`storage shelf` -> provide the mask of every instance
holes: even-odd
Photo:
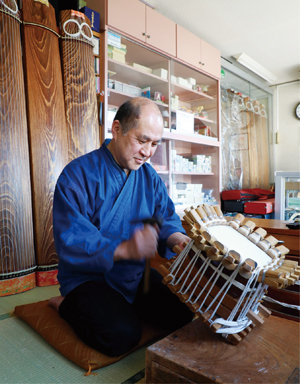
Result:
[[[169,171],[157,171],[156,169],[157,174],[168,175],[169,173]]]
[[[151,87],[155,87],[163,84],[167,88],[168,84],[168,80],[166,80],[158,76],[152,74],[148,72],[140,70],[131,66],[127,64],[122,63],[112,59],[108,59],[108,69],[111,71],[116,72],[116,75],[114,75],[114,79],[124,83],[136,86],[141,88],[150,86]]]
[[[177,84],[172,82],[171,84],[175,94],[179,96],[180,100],[184,102],[193,102],[199,100],[206,100],[204,99],[214,100],[214,97],[211,96],[205,93],[194,90]]]
[[[194,119],[199,120],[203,122],[212,124],[216,124],[216,122],[207,118],[203,117],[197,116],[194,115]],[[176,113],[176,109],[171,109],[171,113],[172,112]]]
[[[200,172],[202,173],[196,172],[183,172],[173,171],[172,174],[175,175],[185,175],[198,176],[202,175],[200,176],[214,176],[214,173],[206,172]]]
[[[213,196],[219,202],[220,176],[219,178],[220,152],[221,144],[218,125],[219,115],[219,85],[218,80],[212,78],[171,58],[164,56],[133,41],[121,36],[121,42],[125,45],[127,50],[125,58],[126,62],[121,62],[107,57],[104,75],[102,79],[106,92],[105,96],[106,112],[111,108],[117,108],[127,100],[134,98],[132,94],[117,90],[122,89],[117,82],[141,88],[150,87],[151,101],[155,92],[160,92],[164,97],[165,102],[155,101],[161,110],[169,113],[164,115],[164,128],[162,136],[162,147],[154,154],[153,161],[158,164],[156,172],[167,186],[169,195],[178,204],[177,198],[172,189],[178,182],[183,183],[199,184],[203,182],[203,189],[213,189]],[[190,168],[194,171],[177,172],[171,171],[172,151],[186,159],[199,155],[211,157],[211,168]],[[171,129],[175,122],[175,110],[171,101],[173,95],[178,95],[180,108],[193,111],[202,106],[208,118],[195,115],[187,116],[188,125],[185,130],[184,113],[182,117],[182,131]],[[199,92],[195,90],[171,81],[171,76],[195,79],[196,84],[210,86],[207,92]],[[169,72],[166,79],[148,72],[140,67],[133,67],[132,62],[148,68],[157,69],[161,68]],[[213,137],[207,136],[196,133],[198,129],[209,125]],[[110,137],[109,126],[106,113],[106,123],[104,127],[105,137]],[[108,79],[116,81],[116,89],[108,88]],[[205,169],[211,172],[196,172],[195,169]],[[124,90],[131,90],[124,86]],[[176,209],[183,209],[176,205]],[[194,130],[190,127],[192,123]],[[201,162],[201,156],[198,161]]]
[[[168,132],[164,131],[162,137],[162,138],[171,140],[175,140],[187,142],[191,142],[197,144],[209,145],[210,146],[219,147],[220,143],[217,139],[202,135],[197,134],[193,135],[188,135],[172,132]]]
[[[108,106],[111,107],[116,107],[116,108],[124,102],[129,98],[132,98],[137,97],[131,94],[115,90],[115,89],[108,88],[108,92],[110,92],[109,98],[109,102]],[[169,105],[165,103],[158,101],[152,100],[153,102],[162,107],[167,108],[169,107]]]
[[[202,117],[198,116],[194,116],[194,119],[199,120],[203,122],[209,123],[212,124],[216,124],[216,122],[212,120]]]

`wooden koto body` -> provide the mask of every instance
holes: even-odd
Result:
[[[23,54],[27,102],[27,109],[30,149],[32,192],[34,216],[34,231],[36,262],[38,266],[46,266],[58,264],[58,257],[55,250],[52,223],[52,211],[54,191],[56,182],[62,170],[68,161],[68,146],[61,65],[59,49],[59,37],[57,30],[54,8],[49,4],[48,5],[32,0],[22,0],[22,10]]]
[[[100,142],[100,137],[97,107],[97,100],[95,84],[95,77],[94,62],[92,38],[93,36],[90,26],[90,20],[83,13],[70,10],[60,11],[61,58],[63,77],[65,106],[66,114],[68,137],[68,162],[86,153],[99,148]]]
[[[35,286],[35,280],[34,276],[35,264],[33,241],[31,192],[30,179],[29,155],[25,99],[24,76],[22,62],[22,54],[20,34],[20,16],[16,2],[0,2],[0,120],[1,132],[0,149],[1,153],[0,160],[0,285],[0,296],[2,296],[27,290]]]
[[[239,214],[228,223],[218,207],[204,205],[194,208],[186,209],[184,219],[189,225],[191,241],[185,245],[184,249],[177,246],[174,249],[178,256],[165,265],[161,265],[158,270],[164,278],[163,282],[168,285],[171,290],[216,333],[220,333],[232,343],[237,344],[255,328],[262,324],[271,312],[261,304],[269,286],[279,289],[295,284],[300,275],[300,269],[297,262],[285,260],[285,256],[289,251],[285,246],[277,246],[278,241],[272,236],[268,236],[266,231],[261,228],[254,229],[256,225]]]

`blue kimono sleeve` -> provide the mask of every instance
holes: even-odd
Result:
[[[114,251],[122,240],[115,240],[114,242],[110,239],[102,235],[100,230],[89,220],[87,213],[87,199],[78,191],[74,188],[57,183],[54,196],[53,213],[53,231],[56,250],[59,256],[59,261],[61,265],[72,269],[72,273],[80,272],[80,274],[89,273],[104,273],[110,270],[113,266],[113,259]]]
[[[164,184],[158,175],[158,178],[155,190],[155,198],[156,202],[155,211],[155,216],[161,216],[163,219],[163,224],[160,233],[158,247],[158,252],[160,256],[169,259],[176,254],[167,246],[167,241],[170,235],[176,232],[187,234],[182,226],[181,220],[177,213],[176,213],[174,204],[168,195],[167,190]]]

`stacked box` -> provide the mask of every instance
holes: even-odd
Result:
[[[202,191],[202,184],[198,184],[178,183],[177,184],[172,186],[172,197],[174,204],[179,205],[189,206],[194,205],[196,206],[204,202],[204,194]]]
[[[179,107],[179,97],[176,95],[175,95],[171,97],[171,108],[174,109],[178,109]]]
[[[148,67],[135,63],[132,63],[132,65],[133,67],[146,72],[151,73],[152,73],[152,69]]]
[[[123,83],[116,80],[112,80],[113,89],[115,89],[115,90],[123,92]]]
[[[196,172],[203,173],[211,173],[212,171],[211,160],[211,156],[199,155],[195,155],[197,156],[193,156],[193,161],[194,165],[196,168]]]
[[[146,88],[142,88],[141,91],[141,96],[145,97],[150,99],[150,87],[144,87]]]
[[[125,84],[123,84],[123,92],[127,93],[133,96],[141,96],[141,88],[136,87],[131,85]]]
[[[153,69],[152,71],[152,75],[153,74],[162,78],[166,80],[168,79],[168,70],[161,68],[157,69]]]
[[[122,44],[121,44],[120,48],[112,45],[108,44],[108,58],[110,58],[120,62],[125,63],[125,57],[127,52],[126,45]]]

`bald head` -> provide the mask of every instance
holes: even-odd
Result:
[[[120,106],[118,110],[114,119],[119,121],[122,134],[126,134],[132,129],[137,127],[140,120],[143,112],[147,111],[151,113],[155,116],[162,118],[161,112],[159,108],[156,103],[151,100],[147,98],[142,97],[138,97],[127,101]]]

